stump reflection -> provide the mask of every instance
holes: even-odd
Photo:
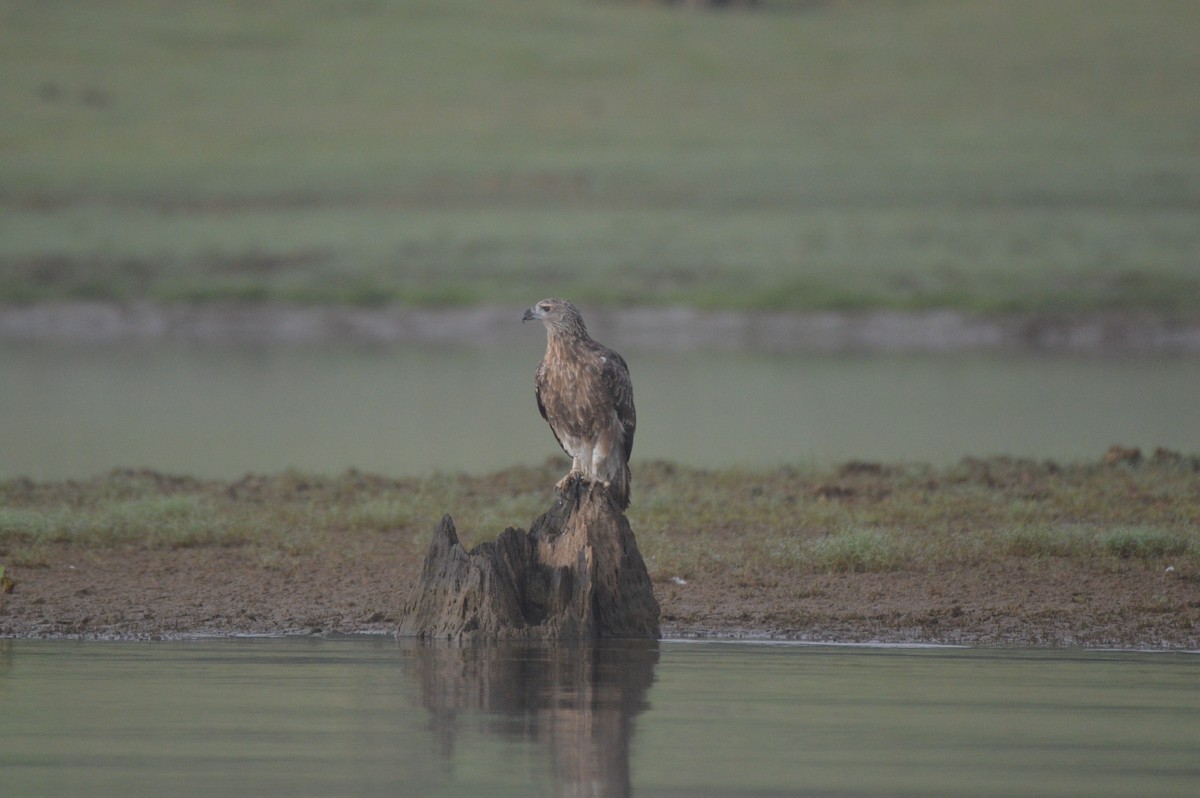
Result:
[[[598,647],[584,644],[468,645],[421,643],[405,649],[420,683],[422,704],[430,713],[432,725],[444,756],[453,757],[459,732],[473,723],[472,716],[492,716],[501,722],[488,726],[504,736],[539,742],[548,752],[558,796],[630,796],[629,752],[635,717],[647,706],[646,697],[659,655],[656,641],[612,641]]]

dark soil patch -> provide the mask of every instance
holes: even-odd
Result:
[[[663,588],[664,626],[672,635],[751,635],[817,641],[1158,648],[1196,648],[1200,643],[1200,575],[1159,572],[1142,565],[1131,565],[1112,572],[1079,572],[1075,564],[1064,560],[1025,561],[1015,559],[935,573],[890,573],[811,575],[775,585],[673,585]]]
[[[0,612],[0,636],[49,638],[74,637],[159,639],[209,635],[275,634],[395,633],[399,612],[421,565],[410,557],[396,557],[396,540],[381,535],[372,547],[360,549],[352,561],[336,552],[321,551],[295,555],[264,553],[256,547],[209,547],[168,550],[144,549],[87,549],[65,545],[53,546],[45,552],[45,567],[18,569],[17,585]]]

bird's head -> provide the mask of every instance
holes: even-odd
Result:
[[[521,321],[537,320],[543,323],[550,334],[561,333],[571,335],[586,336],[587,332],[581,315],[577,307],[569,301],[559,298],[548,298],[539,301],[533,306],[525,311]]]

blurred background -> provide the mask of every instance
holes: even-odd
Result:
[[[717,467],[875,459],[949,462],[970,454],[1097,460],[1110,443],[1200,451],[1200,80],[1200,4],[1187,1],[762,0],[757,3],[513,0],[51,3],[0,1],[0,477],[74,478],[129,465],[228,479],[248,471],[365,469],[397,475],[486,470],[539,462],[559,451],[532,401],[532,373],[545,343],[541,330],[518,324],[522,310],[545,295],[567,296],[581,306],[597,337],[625,353],[634,378],[640,425],[634,456]]]

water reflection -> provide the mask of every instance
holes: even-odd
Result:
[[[458,648],[420,646],[406,639],[203,639],[169,644],[0,640],[0,782],[4,796],[160,796],[300,798],[336,795],[517,798],[550,794],[761,798],[767,795],[1176,796],[1194,798],[1199,777],[1200,658],[1193,654],[996,650],[883,649],[670,641],[648,646]]]
[[[594,647],[572,645],[514,646],[461,646],[432,643],[409,646],[403,650],[420,684],[421,703],[430,715],[431,730],[446,761],[454,762],[459,734],[482,723],[489,731],[521,741],[532,741],[546,749],[558,796],[631,796],[630,745],[636,716],[648,707],[646,695],[653,682],[659,651],[657,642],[617,641]]]

